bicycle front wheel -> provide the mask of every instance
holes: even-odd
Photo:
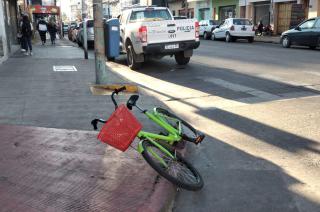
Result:
[[[155,108],[156,113],[157,113],[169,124],[178,130],[179,130],[180,127],[182,137],[186,140],[193,142],[195,142],[199,136],[199,135],[198,131],[194,128],[187,122],[170,112],[162,108]]]
[[[170,155],[147,140],[142,141],[143,150],[142,155],[149,165],[154,169],[162,176],[175,185],[181,188],[188,190],[194,191],[199,190],[203,187],[204,183],[202,178],[198,171],[185,159],[178,153],[171,150],[166,149],[172,155]]]

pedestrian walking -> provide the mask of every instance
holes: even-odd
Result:
[[[48,31],[50,35],[52,45],[55,45],[56,34],[57,32],[57,27],[55,22],[54,19],[51,19],[49,22],[48,27]]]
[[[28,49],[29,51],[29,55],[32,55],[32,45],[31,41],[32,35],[32,26],[27,15],[24,15],[23,17],[23,21],[21,29],[22,37],[24,41],[25,49],[26,50],[25,55],[28,55]]]
[[[25,48],[25,44],[22,33],[23,16],[24,15],[21,15],[18,22],[18,30],[17,37],[20,44],[21,52],[25,52],[26,50],[25,51],[26,46]]]
[[[45,45],[46,41],[46,34],[48,30],[48,26],[46,21],[45,21],[43,17],[42,17],[38,23],[37,27],[42,43],[42,45]]]

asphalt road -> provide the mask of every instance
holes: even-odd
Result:
[[[285,49],[275,44],[256,43],[250,44],[246,42],[228,43],[217,41],[201,41],[201,47],[195,51],[190,64],[184,67],[176,66],[173,58],[147,62],[140,71],[131,71],[126,67],[124,58],[108,64],[114,71],[139,84],[147,92],[162,101],[176,113],[183,117],[207,135],[203,143],[197,147],[190,145],[188,149],[189,159],[202,173],[206,185],[200,192],[179,191],[174,206],[174,211],[282,211],[320,211],[320,95],[320,50],[310,50],[306,48],[295,48]],[[139,103],[143,104],[142,98]]]

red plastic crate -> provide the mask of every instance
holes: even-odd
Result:
[[[127,108],[125,105],[120,105],[112,114],[105,124],[103,126],[100,131],[97,138],[101,141],[110,145],[124,152],[128,148],[135,138],[138,133],[142,128],[141,124],[135,117]]]

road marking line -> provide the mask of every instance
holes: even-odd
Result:
[[[78,70],[74,67],[76,66],[53,66],[53,71],[58,72],[73,72]]]
[[[209,82],[210,82],[228,89],[239,92],[243,92],[259,98],[263,100],[266,100],[271,101],[281,99],[281,97],[277,95],[272,94],[267,92],[255,89],[254,88],[242,85],[229,82],[221,79],[213,78],[207,78],[203,80]],[[242,98],[250,101],[249,98],[252,98],[250,97],[248,98]],[[255,101],[257,101],[256,97],[254,100]]]

